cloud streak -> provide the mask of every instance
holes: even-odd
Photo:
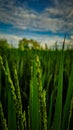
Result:
[[[7,39],[9,43],[14,43],[14,45],[17,45],[19,40],[25,37],[29,39],[31,39],[31,38],[40,42],[41,45],[44,46],[44,43],[47,43],[48,47],[53,46],[56,41],[58,41],[58,44],[61,45],[63,41],[63,37],[62,37],[58,34],[63,34],[68,33],[70,36],[70,40],[73,41],[73,1],[71,0],[63,0],[63,2],[60,0],[50,0],[53,4],[54,5],[49,7],[47,6],[42,10],[40,12],[35,10],[34,8],[30,8],[28,5],[27,1],[24,1],[23,4],[19,1],[17,0],[8,1],[10,0],[0,0],[0,22],[4,23],[6,25],[11,25],[11,29],[10,27],[9,30],[10,34],[6,34],[1,32],[0,37],[1,38],[5,38]],[[67,45],[69,42],[68,38],[66,41]],[[49,32],[51,32],[52,35],[49,36]],[[31,0],[35,2],[36,0]],[[14,34],[13,32],[14,30]],[[37,0],[38,1],[40,0]]]
[[[6,24],[10,24],[14,27],[12,28],[17,28],[23,30],[39,31],[41,32],[46,31],[50,31],[54,33],[61,32],[71,32],[69,33],[73,34],[73,11],[71,3],[72,4],[73,4],[72,0],[69,1],[71,2],[69,2],[66,0],[63,1],[65,2],[61,2],[61,0],[55,0],[54,7],[50,7],[50,8],[47,7],[40,13],[30,8],[26,8],[26,6],[20,7],[22,6],[17,6],[16,1],[12,1],[6,0],[2,1],[0,0],[0,21]]]
[[[37,40],[40,44],[41,47],[45,48],[45,44],[47,44],[48,48],[51,48],[55,46],[55,42],[57,42],[58,46],[60,46],[61,47],[63,43],[64,38],[63,38],[57,35],[55,36],[42,35],[44,36],[36,34],[31,34],[33,35],[25,36],[27,39],[32,39]],[[22,37],[15,36],[17,35],[5,34],[0,34],[0,39],[7,39],[8,40],[8,44],[9,43],[12,45],[16,47],[18,47],[19,40],[20,40],[25,37],[22,36]],[[68,39],[66,39],[66,45],[68,45],[70,43]],[[71,36],[71,39],[73,39],[73,36]]]

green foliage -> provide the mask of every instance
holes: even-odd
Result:
[[[0,67],[0,102],[1,100],[1,96],[2,88],[2,84],[1,81],[2,83],[1,77],[2,79],[1,73],[2,75],[1,64]]]
[[[47,130],[47,118],[46,105],[46,92],[43,88],[42,83],[42,72],[40,62],[39,56],[37,54],[36,59],[36,65],[37,73],[37,77],[38,91],[39,102],[40,112],[40,124],[41,122],[40,126],[41,124],[40,129],[41,129],[45,130],[43,129]],[[43,127],[42,128],[42,126],[43,126]]]
[[[52,117],[52,113],[53,101],[53,91],[51,94],[50,100],[50,104],[48,116],[47,120],[48,124],[47,126],[48,130],[51,130],[51,123]]]
[[[19,43],[19,48],[22,50],[30,48],[28,46],[28,40],[24,38],[25,39],[20,40]]]
[[[6,97],[8,100],[7,99],[8,103],[7,102],[8,105],[8,129],[11,130],[13,129],[16,130],[16,115],[15,104],[13,104],[17,102],[16,101],[15,89],[13,85],[13,83],[11,79],[8,65],[7,60],[4,61],[6,61],[5,66],[4,68],[3,63],[2,64],[3,69],[5,73],[5,78],[6,82],[5,86],[6,84]]]
[[[47,50],[38,50],[34,49],[30,50],[26,49],[23,51],[19,49],[7,49],[9,50],[5,52],[5,55],[2,51],[0,58],[0,126],[1,130],[30,130],[70,130],[73,125],[72,120],[73,122],[73,59],[73,51],[65,51],[64,48],[64,42],[62,50],[49,51]]]
[[[2,56],[6,56],[8,52],[7,51],[10,47],[10,46],[7,41],[6,39],[0,39],[0,55]]]
[[[66,99],[63,112],[63,124],[62,122],[63,126],[62,124],[62,130],[64,130],[68,128],[69,115],[71,103],[72,97],[73,92],[72,94],[73,86],[73,66],[72,64],[71,76],[70,74],[69,81],[69,85],[68,86]]]
[[[24,49],[35,48],[33,49],[38,48],[40,47],[39,43],[35,40],[31,39],[29,40],[25,38],[23,38],[23,39],[19,41],[19,46],[18,44],[19,48],[19,49],[24,50]]]
[[[8,44],[6,39],[0,39],[0,48],[9,48],[9,44]]]
[[[3,130],[8,130],[6,122],[6,118],[5,120],[3,110],[2,105],[0,101],[0,129]]]
[[[29,100],[30,108],[30,129],[33,130],[36,128],[36,130],[38,130],[40,127],[40,115],[39,110],[40,112],[39,107],[39,102],[38,91],[37,78],[37,74],[36,65],[34,61],[33,62],[33,66],[31,68],[31,75],[30,88],[30,102]]]
[[[61,125],[62,111],[62,98],[63,84],[63,56],[61,52],[60,61],[59,74],[58,82],[57,91],[57,95],[56,99],[55,110],[53,124],[52,129],[54,130],[58,129],[56,130],[61,130]]]

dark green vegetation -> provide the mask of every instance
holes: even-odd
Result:
[[[68,50],[66,51],[62,50],[58,51],[58,50],[54,51],[48,50],[44,50],[26,49],[23,51],[19,49],[12,49],[8,48],[4,49],[5,48],[0,48],[0,129],[3,130],[71,130],[73,127],[73,50]]]

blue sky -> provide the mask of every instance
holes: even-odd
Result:
[[[0,38],[7,38],[8,41],[14,44],[16,43],[16,45],[18,41],[24,37],[28,38],[29,39],[33,38],[33,39],[37,40],[42,44],[47,43],[49,47],[49,45],[54,45],[55,41],[62,42],[64,37],[65,33],[67,33],[67,41],[72,40],[73,38],[73,0],[10,0],[0,0]]]

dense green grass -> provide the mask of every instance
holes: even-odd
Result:
[[[0,126],[1,130],[53,130],[68,130],[73,126],[72,124],[73,116],[73,59],[73,51],[68,51],[59,50],[61,51],[55,50],[57,51],[45,50],[26,50],[22,51],[18,49],[9,49],[4,51],[4,54],[1,50],[0,55]]]

